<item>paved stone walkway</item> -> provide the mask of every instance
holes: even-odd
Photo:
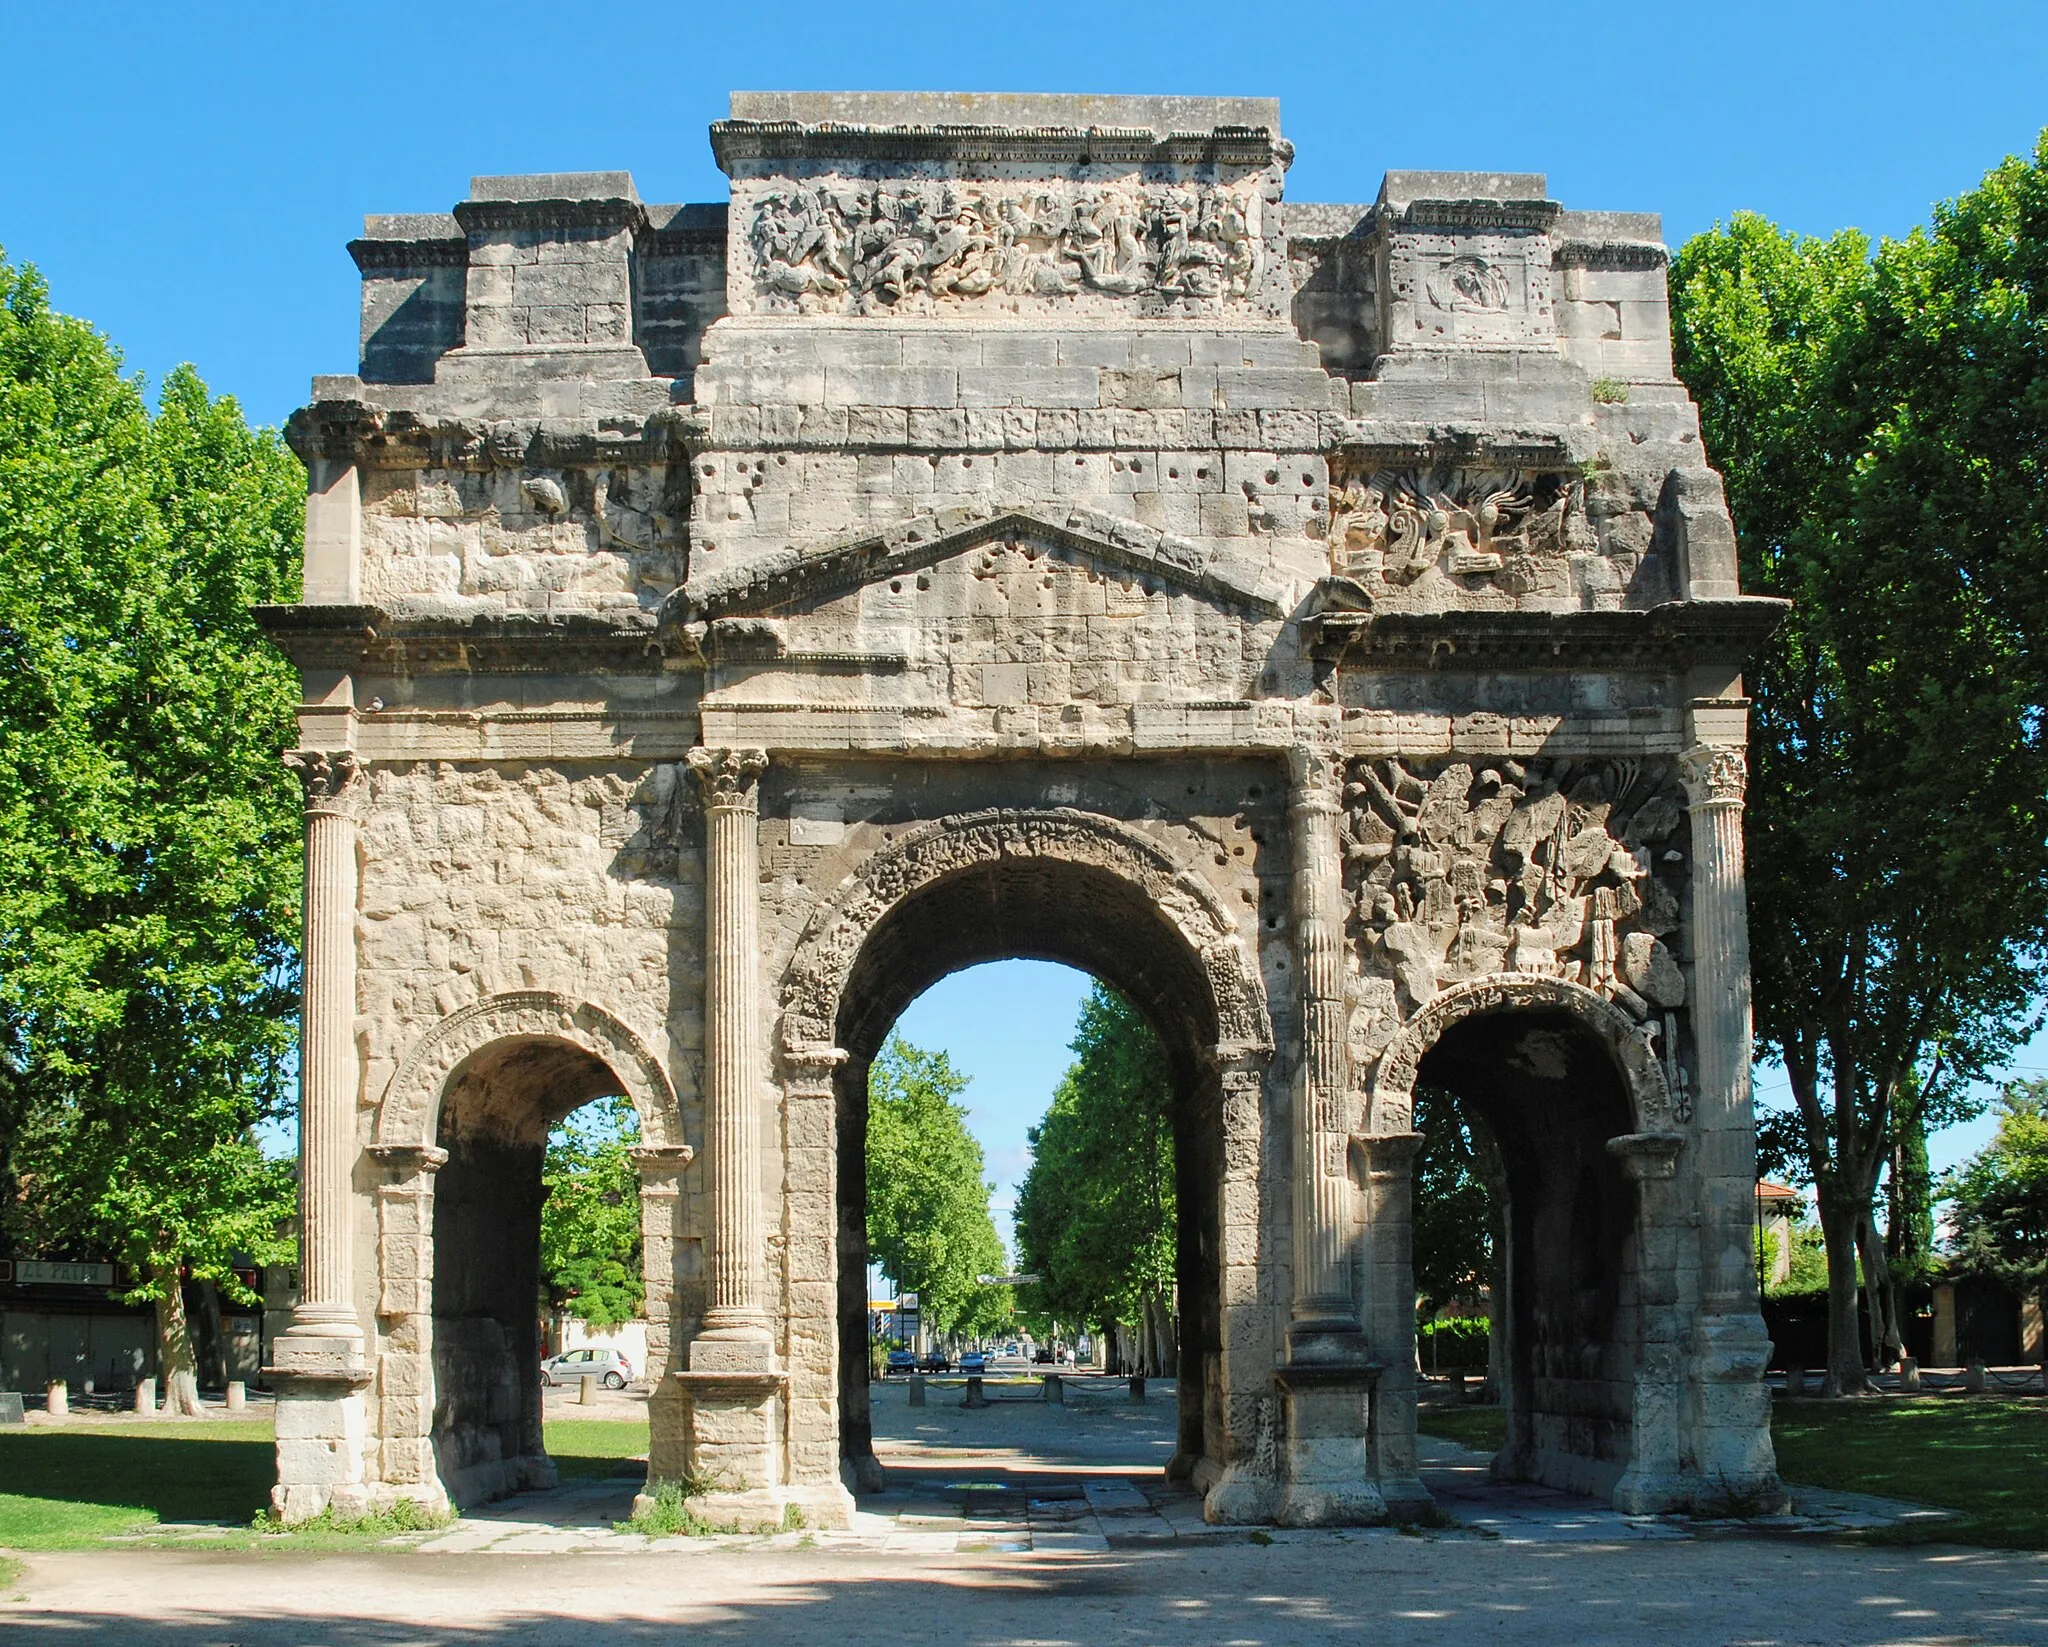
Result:
[[[1121,1384],[1105,1381],[1070,1389],[1066,1408],[1003,1399],[987,1410],[963,1411],[958,1393],[935,1385],[924,1408],[911,1408],[902,1386],[882,1386],[876,1397],[877,1450],[891,1477],[886,1492],[861,1498],[851,1529],[757,1532],[653,1538],[618,1528],[629,1516],[638,1476],[579,1481],[475,1509],[444,1532],[394,1539],[428,1552],[526,1554],[581,1551],[701,1550],[734,1545],[830,1548],[901,1554],[993,1553],[1071,1555],[1153,1547],[1235,1543],[1353,1542],[1414,1535],[1415,1528],[1297,1530],[1208,1524],[1197,1496],[1136,1463],[1163,1463],[1172,1446],[1172,1385],[1155,1383],[1145,1405],[1129,1404]],[[1737,1523],[1622,1515],[1591,1500],[1540,1486],[1494,1483],[1487,1474],[1488,1456],[1425,1436],[1422,1442],[1423,1479],[1454,1526],[1428,1530],[1431,1537],[1499,1540],[1513,1544],[1686,1540],[1738,1528],[1780,1534],[1826,1535],[1906,1521],[1950,1519],[1946,1511],[1859,1495],[1801,1491],[1792,1514]]]

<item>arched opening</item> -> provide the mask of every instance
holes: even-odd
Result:
[[[1608,1143],[1636,1130],[1626,1077],[1606,1043],[1568,1008],[1519,1006],[1479,1012],[1453,1021],[1419,1060],[1415,1090],[1454,1098],[1497,1162],[1492,1277],[1495,1354],[1507,1427],[1495,1474],[1603,1496],[1610,1495],[1634,1457],[1636,1388],[1643,1344],[1641,1240],[1638,1189]]]
[[[543,1439],[539,1373],[543,1340],[540,1259],[544,1156],[551,1129],[593,1099],[625,1094],[626,1088],[605,1062],[583,1047],[546,1037],[518,1036],[494,1042],[458,1063],[446,1082],[438,1117],[437,1144],[448,1153],[436,1176],[433,1196],[431,1322],[434,1397],[431,1436],[435,1465],[443,1486],[457,1504],[468,1504],[555,1482]]]
[[[1216,1065],[1219,1015],[1204,959],[1164,914],[1151,890],[1110,869],[1065,857],[996,855],[937,876],[896,900],[868,931],[839,990],[834,1035],[848,1056],[837,1072],[841,1450],[855,1480],[871,1489],[883,1479],[873,1449],[867,1357],[866,1128],[870,1068],[903,1010],[939,979],[984,962],[1014,958],[1056,962],[1090,974],[1122,993],[1155,1030],[1166,1057],[1170,1081],[1177,1212],[1175,1283],[1179,1302],[1175,1470],[1192,1475],[1203,1458],[1223,1458],[1220,1184],[1223,1158],[1222,1090]]]

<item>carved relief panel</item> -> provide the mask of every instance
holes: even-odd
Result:
[[[1479,578],[1512,595],[1569,595],[1573,588],[1569,556],[1599,551],[1598,536],[1587,514],[1584,482],[1575,471],[1440,466],[1430,469],[1389,470],[1339,462],[1332,465],[1331,537],[1333,570],[1361,581],[1411,585],[1433,569],[1455,578]]]
[[[735,312],[861,315],[1024,312],[1212,314],[1271,306],[1267,288],[1285,280],[1279,217],[1265,199],[1267,175],[1261,171],[1231,181],[1045,177],[1027,180],[901,174],[880,179],[840,173],[735,186],[736,221],[745,223],[744,269],[732,292]]]
[[[1655,1043],[1674,1094],[1683,1088],[1674,1047],[1687,987],[1676,955],[1687,866],[1684,794],[1676,774],[1660,764],[1621,760],[1536,760],[1415,766],[1390,759],[1354,762],[1349,770],[1342,832],[1359,986],[1349,1035],[1356,1064],[1373,1063],[1405,1022],[1447,987],[1499,974],[1560,979],[1584,986],[1625,1009]]]

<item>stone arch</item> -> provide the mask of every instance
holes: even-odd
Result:
[[[1053,859],[1105,872],[1139,889],[1200,960],[1215,1003],[1218,1055],[1229,1057],[1272,1050],[1271,1022],[1262,982],[1221,896],[1156,842],[1116,820],[1075,809],[988,810],[915,825],[866,858],[835,890],[810,920],[787,969],[782,996],[782,1046],[787,1057],[834,1041],[841,995],[870,936],[889,913],[919,891],[961,871],[1006,860]]]
[[[838,1443],[850,1477],[872,1487],[882,1478],[870,1444],[866,1371],[865,1149],[867,1067],[889,1025],[917,991],[956,968],[1017,953],[1087,969],[1122,990],[1159,1031],[1175,1090],[1179,1301],[1176,1470],[1207,1492],[1231,1460],[1253,1454],[1254,1404],[1229,1399],[1227,1344],[1267,1343],[1266,1305],[1256,1298],[1226,1298],[1222,1276],[1260,1263],[1258,1230],[1242,1216],[1226,1221],[1224,1207],[1256,1208],[1273,1033],[1265,989],[1226,901],[1166,845],[1111,817],[1066,808],[985,810],[907,826],[862,861],[814,911],[783,974],[780,1037],[785,1092],[820,1115],[790,1128],[815,1137],[836,1126],[835,1177],[791,1189],[817,1207],[815,1252],[790,1263],[811,1273],[839,1316]]]
[[[1623,1078],[1637,1132],[1666,1130],[1676,1117],[1671,1084],[1650,1038],[1661,1026],[1640,1022],[1590,988],[1564,979],[1534,976],[1497,975],[1457,984],[1436,995],[1408,1021],[1383,1053],[1370,1089],[1368,1129],[1371,1134],[1406,1133],[1412,1124],[1414,1087],[1423,1058],[1452,1026],[1470,1017],[1501,1011],[1546,1009],[1568,1013],[1606,1046]]]
[[[603,1063],[637,1111],[643,1144],[658,1150],[683,1144],[677,1095],[665,1069],[633,1031],[605,1009],[552,990],[523,990],[485,997],[444,1017],[408,1050],[379,1099],[375,1145],[380,1149],[409,1146],[428,1150],[436,1146],[442,1102],[452,1075],[470,1058],[497,1044],[514,1041],[547,1042],[572,1046]]]

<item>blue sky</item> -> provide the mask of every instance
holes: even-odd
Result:
[[[343,248],[366,212],[445,210],[477,173],[629,168],[646,200],[720,199],[705,133],[731,89],[961,89],[1276,95],[1299,156],[1288,183],[1293,199],[1369,201],[1386,168],[1542,170],[1554,197],[1579,208],[1662,211],[1672,244],[1743,208],[1804,232],[1904,233],[2048,123],[2048,10],[2039,1],[1590,3],[1560,9],[1472,0],[1459,5],[1142,3],[882,8],[785,0],[772,7],[375,4],[143,6],[19,1],[5,11],[8,145],[0,171],[0,248],[43,269],[58,307],[95,321],[153,381],[186,359],[259,421],[278,422],[304,398],[309,376],[353,367],[357,275]],[[975,1081],[969,1100],[1005,1196],[1022,1166],[1023,1136],[1057,1081],[1084,981],[1061,970],[1014,962],[947,979],[909,1009],[911,1038],[949,1049]],[[1938,1142],[1944,1160],[1981,1139],[1981,1125]],[[2037,1041],[2020,1064],[2048,1071],[2048,1042]]]

